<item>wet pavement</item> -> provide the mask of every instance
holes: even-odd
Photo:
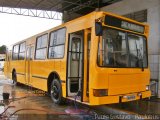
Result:
[[[43,91],[26,86],[21,84],[17,85],[13,85],[12,80],[7,80],[2,74],[4,73],[0,73],[0,120],[2,119],[21,120],[63,120],[61,119],[68,120],[85,120],[100,119],[104,119],[108,120],[111,119],[109,115],[113,114],[117,115],[121,114],[128,115],[141,115],[139,114],[146,115],[144,114],[151,115],[160,115],[160,104],[160,99],[143,100],[119,104],[105,105],[92,107],[86,106],[76,103],[73,101],[68,101],[67,99],[67,103],[63,105],[58,105],[54,104],[48,95]],[[4,100],[3,97],[3,93],[9,93],[10,95],[9,100]],[[132,119],[138,119],[133,116],[129,118]],[[160,119],[160,116],[159,117],[158,119]]]
[[[111,106],[114,108],[122,109],[126,111],[130,111],[138,114],[159,114],[160,116],[160,99],[154,98],[154,97],[150,99],[145,99],[143,100],[130,102],[124,103],[120,105],[115,105],[117,106],[113,105],[108,105]]]
[[[0,75],[0,120],[2,119],[25,120],[59,120],[63,119],[68,120],[80,120],[87,119],[87,120],[91,119],[92,116],[90,114],[91,111],[87,108],[83,106],[79,106],[78,103],[75,103],[72,101],[67,101],[67,104],[63,105],[58,105],[54,104],[48,95],[43,91],[26,86],[21,84],[16,85],[13,85],[12,80],[5,80],[4,76],[2,75]],[[9,93],[10,95],[9,100],[4,100],[2,94],[4,93]]]

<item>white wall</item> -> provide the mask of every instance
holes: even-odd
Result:
[[[131,13],[136,12],[138,11],[147,9],[147,22],[150,26],[150,30],[149,41],[148,46],[149,44],[149,64],[151,71],[151,79],[159,79],[160,77],[159,73],[160,63],[160,0],[123,0],[114,4],[108,5],[110,6],[106,6],[102,8],[101,9],[101,10],[114,13],[121,15],[125,15]],[[160,93],[160,81],[159,83],[159,95]]]

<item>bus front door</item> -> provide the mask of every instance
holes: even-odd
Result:
[[[68,70],[67,79],[67,95],[70,97],[76,96],[79,93],[77,92],[82,93],[83,87],[82,89],[83,73],[83,31],[79,31],[81,32],[71,33],[69,37],[69,41],[68,58],[68,65],[67,72]],[[82,95],[81,93],[80,95]],[[82,97],[81,98],[82,100]]]

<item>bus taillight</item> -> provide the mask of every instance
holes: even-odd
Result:
[[[108,90],[106,89],[94,89],[93,91],[93,95],[97,97],[107,96],[108,94]]]

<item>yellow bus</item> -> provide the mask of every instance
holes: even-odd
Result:
[[[14,83],[18,82],[24,84],[49,92],[54,103],[61,104],[64,99],[69,99],[74,100],[75,96],[79,96],[76,101],[89,105],[98,105],[125,102],[146,98],[150,97],[151,93],[149,87],[150,75],[150,71],[148,67],[147,45],[149,26],[133,20],[106,12],[101,11],[97,12],[94,12],[71,21],[54,28],[28,38],[13,45],[12,52],[7,57],[5,64],[5,74],[8,78],[13,79]]]

